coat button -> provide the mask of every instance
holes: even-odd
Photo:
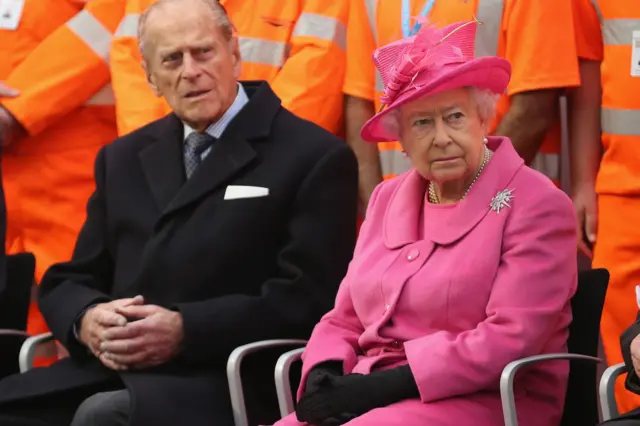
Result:
[[[413,261],[418,258],[418,257],[420,253],[418,250],[413,250],[408,253],[407,258],[408,261]]]
[[[385,312],[388,311],[389,311],[390,307],[389,303],[388,305],[387,303],[385,306]]]

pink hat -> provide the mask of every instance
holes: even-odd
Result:
[[[489,90],[496,94],[503,94],[509,82],[511,71],[510,63],[505,59],[493,56],[474,58],[474,46],[477,21],[455,23],[440,29],[425,25],[417,35],[383,46],[373,53],[373,60],[381,75],[385,90],[381,98],[384,108],[368,121],[362,128],[361,135],[363,139],[372,142],[394,141],[398,139],[397,131],[385,123],[391,118],[388,114],[407,102],[448,90],[469,86]]]

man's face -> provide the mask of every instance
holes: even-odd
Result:
[[[145,49],[147,61],[145,65],[151,86],[156,94],[164,97],[176,114],[189,125],[198,131],[202,131],[212,122],[217,120],[234,101],[237,91],[237,79],[240,73],[241,61],[237,38],[227,40],[216,22],[216,17],[211,8],[201,1],[195,0],[166,4],[151,15],[146,24],[146,42]]]

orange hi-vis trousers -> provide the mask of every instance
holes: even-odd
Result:
[[[640,227],[636,226],[640,210],[640,196],[599,195],[598,204],[598,220],[597,241],[594,250],[593,268],[607,268],[611,275],[601,321],[602,340],[608,365],[612,365],[623,362],[620,344],[620,336],[635,320],[639,309],[635,294],[635,286],[640,284]],[[640,397],[624,389],[624,375],[616,382],[616,397],[620,414],[640,407]]]

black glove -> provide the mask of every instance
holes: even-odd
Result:
[[[303,394],[296,407],[296,416],[299,421],[318,426],[340,425],[358,416],[365,407],[359,407],[357,398],[358,390],[362,388],[363,383],[360,379],[366,377],[360,374],[350,374],[345,376],[335,376],[331,375],[323,376],[321,382],[315,390],[309,390]],[[351,401],[355,396],[357,401]]]
[[[377,371],[367,375],[353,374],[342,376],[325,376],[317,389],[304,394],[297,405],[296,413],[299,421],[317,425],[340,425],[375,408],[386,406],[402,400],[419,396],[419,391],[408,365],[387,370]]]
[[[343,367],[341,362],[337,361],[328,361],[319,364],[312,369],[309,373],[305,385],[304,394],[315,391],[329,382],[325,379],[331,376],[333,377],[342,376]]]

